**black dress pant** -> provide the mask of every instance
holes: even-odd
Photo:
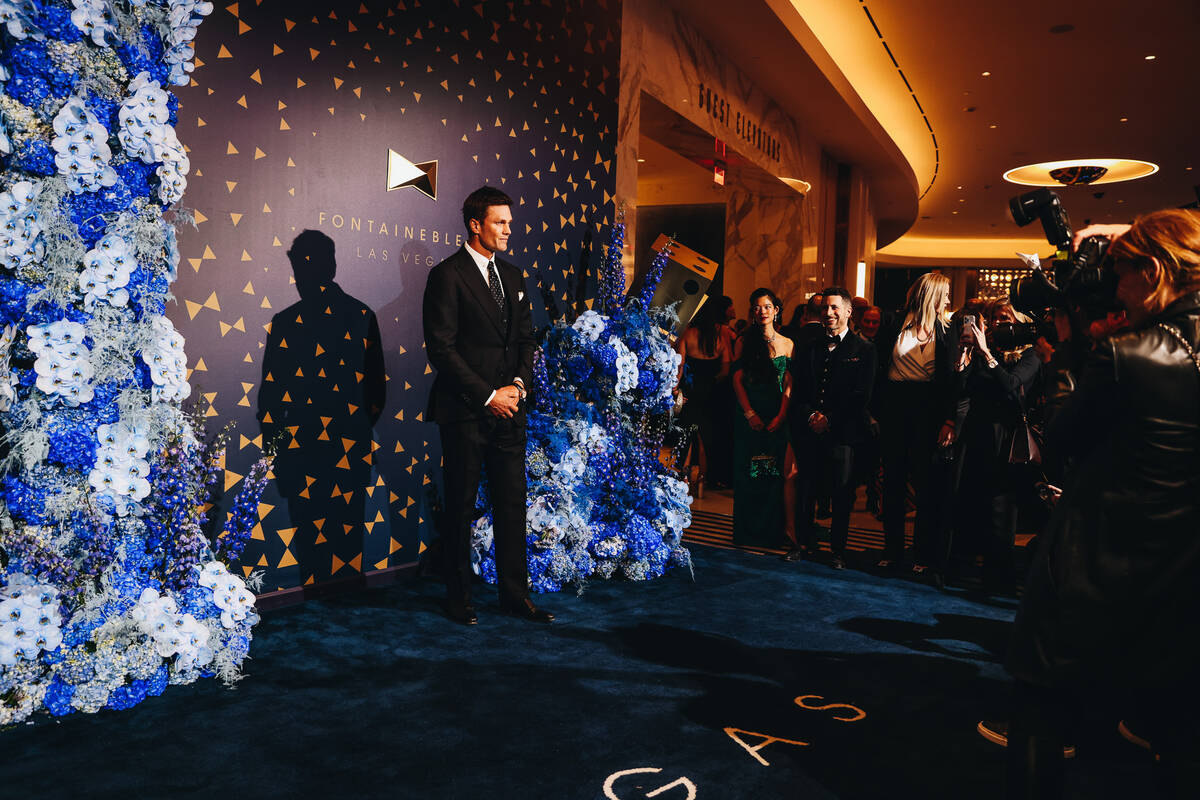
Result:
[[[885,558],[898,561],[904,554],[907,485],[911,481],[915,495],[916,516],[914,543],[916,561],[926,565],[939,565],[945,561],[948,542],[945,521],[949,498],[942,495],[951,487],[932,481],[937,436],[943,420],[934,385],[930,382],[890,381],[886,383],[881,404],[881,455],[883,466],[882,506],[885,541]]]
[[[830,544],[833,554],[844,558],[855,489],[854,474],[854,446],[829,441],[828,435],[818,435],[804,431],[798,438],[795,448],[799,478],[799,488],[797,510],[801,540],[810,553],[817,550],[817,527],[814,521],[816,502],[824,490],[828,490],[831,503]]]
[[[498,589],[502,603],[518,603],[528,597],[528,571],[526,545],[526,487],[525,464],[526,434],[523,417],[519,420],[491,418],[439,425],[442,446],[445,495],[445,529],[442,534],[448,600],[452,603],[469,603],[473,570],[471,566],[471,528],[475,518],[476,499],[482,470],[486,470],[492,509]]]

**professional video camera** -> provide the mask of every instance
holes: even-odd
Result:
[[[1040,336],[1053,343],[1057,340],[1057,332],[1051,315],[1040,312],[1041,316],[1033,322],[1021,322],[999,323],[988,331],[988,340],[1000,351],[1015,350],[1035,343]]]
[[[1058,196],[1046,187],[1010,199],[1010,209],[1014,222],[1022,227],[1040,219],[1049,244],[1056,246],[1057,253],[1051,269],[1036,269],[1032,276],[1013,279],[1010,289],[1010,298],[1014,308],[1028,315],[1043,319],[1045,310],[1057,308],[1081,314],[1085,319],[1095,319],[1116,308],[1115,293],[1117,279],[1114,272],[1106,266],[1108,239],[1098,236],[1086,237],[1073,253],[1068,252],[1073,235],[1068,216]]]

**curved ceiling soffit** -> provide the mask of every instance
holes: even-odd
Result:
[[[940,168],[940,152],[935,129],[919,99],[916,88],[911,85],[899,61],[888,44],[885,31],[880,28],[871,14],[868,0],[768,0],[779,15],[789,9],[800,16],[845,82],[905,159],[916,176],[920,200],[930,191],[936,182]],[[800,42],[809,51],[809,43]]]

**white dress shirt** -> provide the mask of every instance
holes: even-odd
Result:
[[[494,258],[490,259],[479,253],[467,244],[464,248],[471,257],[482,275],[485,285],[488,285],[490,290],[489,269],[489,265]],[[497,279],[500,283],[501,297],[505,296],[502,281],[499,281],[499,277],[498,266],[496,270]]]

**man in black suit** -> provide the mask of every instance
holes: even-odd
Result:
[[[484,186],[470,194],[463,204],[463,219],[468,231],[468,244],[430,270],[423,302],[423,325],[428,359],[437,372],[429,399],[428,418],[439,425],[443,454],[445,529],[441,533],[447,588],[447,615],[454,621],[473,626],[478,618],[471,604],[471,533],[481,469],[486,469],[493,510],[493,524],[500,608],[511,615],[539,622],[551,622],[554,616],[536,607],[529,599],[526,536],[525,424],[527,387],[531,385],[534,348],[530,304],[524,295],[522,270],[495,256],[506,250],[511,230],[511,198],[496,188]]]
[[[852,309],[850,292],[840,287],[831,287],[822,292],[821,321],[825,335],[798,348],[791,363],[793,391],[789,413],[800,484],[798,511],[799,527],[805,537],[805,549],[797,545],[784,556],[786,560],[800,560],[806,548],[810,557],[816,550],[816,530],[814,523],[815,492],[819,476],[827,476],[831,490],[832,514],[830,536],[834,569],[844,569],[850,512],[854,495],[853,469],[855,448],[868,437],[870,419],[867,408],[875,378],[876,356],[874,346],[847,328]]]

